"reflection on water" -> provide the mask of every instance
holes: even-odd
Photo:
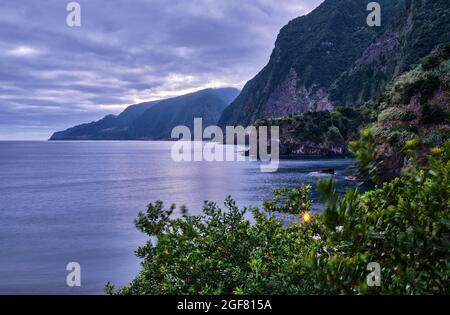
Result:
[[[239,206],[260,205],[264,199],[270,198],[272,189],[282,187],[295,187],[303,183],[314,185],[318,179],[329,175],[320,174],[320,170],[330,168],[336,169],[335,178],[338,190],[343,193],[347,187],[354,184],[345,179],[347,169],[354,161],[345,159],[291,160],[281,161],[279,170],[275,173],[261,173],[258,161],[238,162],[206,162],[176,163],[172,161],[170,151],[172,143],[168,142],[0,142],[0,293],[59,293],[64,294],[101,293],[106,282],[111,281],[118,285],[126,285],[139,271],[139,261],[134,256],[134,250],[147,239],[134,228],[133,221],[139,211],[143,211],[148,203],[158,200],[188,206],[191,214],[199,213],[205,200],[217,201],[220,205],[229,194],[236,199]],[[82,270],[82,288],[69,288],[65,286],[66,266],[70,261],[80,262]],[[314,191],[313,198],[318,199]]]

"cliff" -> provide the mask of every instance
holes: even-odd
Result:
[[[358,107],[379,97],[396,78],[413,67],[419,60],[429,54],[436,45],[450,41],[450,2],[446,0],[398,0],[378,1],[382,8],[382,27],[369,27],[366,22],[367,14],[366,8],[368,1],[360,0],[327,0],[310,14],[293,20],[281,30],[267,66],[254,78],[247,83],[239,96],[224,112],[218,125],[250,125],[259,119],[284,117],[290,115],[296,115],[309,111],[330,110],[339,106]]]

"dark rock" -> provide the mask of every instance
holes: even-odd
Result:
[[[330,168],[328,169],[324,169],[319,172],[322,174],[327,174],[334,175],[335,173],[335,169]]]

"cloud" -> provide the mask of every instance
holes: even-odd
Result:
[[[32,57],[37,55],[41,53],[36,49],[32,47],[24,46],[19,46],[7,51],[6,53],[9,55],[17,57]]]
[[[71,28],[66,25],[66,2],[61,0],[31,1],[1,0],[0,8],[0,139],[18,138],[28,134],[27,138],[41,138],[44,134],[80,123],[97,119],[106,114],[119,112],[128,105],[138,102],[174,96],[208,87],[232,86],[240,87],[257,73],[267,62],[280,28],[293,18],[307,13],[319,4],[321,0],[145,0],[134,1],[80,0],[82,26]]]

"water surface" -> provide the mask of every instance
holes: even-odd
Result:
[[[304,183],[315,184],[318,179],[325,176],[317,172],[325,168],[336,168],[335,180],[340,191],[353,184],[345,179],[346,169],[354,161],[343,159],[296,160],[282,160],[278,173],[261,173],[259,163],[255,161],[239,162],[205,162],[177,163],[172,161],[170,153],[172,143],[168,142],[0,142],[0,294],[93,294],[102,293],[105,284],[110,281],[119,286],[126,285],[139,271],[139,261],[134,255],[134,250],[145,242],[146,237],[135,229],[133,221],[139,211],[143,211],[148,203],[158,200],[187,206],[192,214],[199,213],[204,200],[212,200],[222,204],[227,195],[233,195],[239,206],[260,205],[263,199],[270,197],[274,187],[294,187]],[[66,265],[72,261],[81,263],[82,286],[78,288],[66,287]]]

